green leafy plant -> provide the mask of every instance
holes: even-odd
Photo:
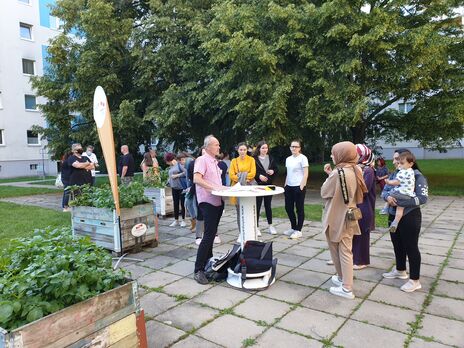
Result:
[[[74,206],[87,206],[99,208],[107,208],[114,209],[115,205],[114,200],[110,186],[108,185],[101,187],[93,187],[86,185],[81,186],[71,186],[70,189],[73,198],[69,205]],[[150,201],[144,196],[144,186],[139,182],[132,182],[131,184],[118,187],[120,204],[120,208],[130,208],[136,205],[147,203]]]
[[[111,254],[92,243],[89,238],[73,238],[70,228],[54,229],[48,228],[41,230],[35,230],[32,238],[24,238],[13,240],[8,248],[1,251],[0,258],[0,327],[11,330],[26,324],[54,312],[112,289],[126,282],[126,272],[122,270],[113,271]]]
[[[143,181],[143,184],[145,187],[164,188],[167,186],[169,178],[169,168],[164,169],[150,168],[149,167],[148,172]]]

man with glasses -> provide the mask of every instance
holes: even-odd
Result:
[[[293,239],[297,239],[303,236],[301,232],[304,220],[304,204],[306,189],[306,185],[309,171],[308,169],[309,165],[307,157],[301,153],[301,140],[293,140],[290,147],[292,155],[287,158],[286,161],[287,174],[285,184],[285,208],[291,224],[291,228],[283,233]],[[295,208],[297,214],[295,215]]]

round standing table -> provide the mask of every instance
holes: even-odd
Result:
[[[224,197],[238,197],[239,215],[239,227],[241,245],[242,249],[246,240],[257,240],[257,222],[256,199],[257,196],[270,196],[284,193],[284,189],[282,187],[274,186],[275,190],[266,190],[264,185],[257,186],[241,186],[237,189],[235,186],[225,190],[212,191],[213,195]]]

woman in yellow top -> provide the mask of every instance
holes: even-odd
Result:
[[[256,166],[255,159],[247,154],[247,146],[245,142],[240,142],[237,146],[239,156],[233,159],[231,162],[229,170],[229,175],[231,183],[230,185],[232,186],[238,183],[242,185],[249,185],[254,182],[254,178],[256,174]],[[237,211],[237,221],[240,229],[239,215],[238,212],[237,198],[232,196],[229,203],[236,205]]]

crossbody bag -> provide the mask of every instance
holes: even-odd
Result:
[[[348,190],[346,182],[345,172],[344,172],[343,168],[337,168],[337,169],[339,176],[340,184],[344,201],[345,204],[348,204],[349,202]],[[346,214],[346,218],[351,221],[356,221],[361,219],[362,217],[362,213],[360,209],[356,207],[349,207],[347,212]]]

